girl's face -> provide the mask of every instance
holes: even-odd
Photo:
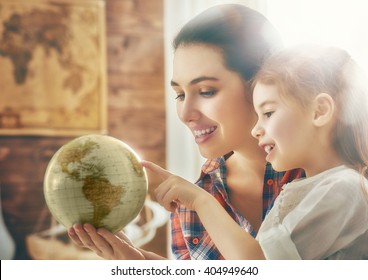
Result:
[[[207,158],[215,158],[223,155],[231,151],[235,151],[248,146],[248,150],[251,142],[253,149],[256,142],[252,137],[250,132],[256,121],[256,116],[252,104],[247,98],[248,93],[241,77],[238,73],[231,71],[225,67],[221,52],[215,48],[209,46],[197,44],[193,45],[181,46],[175,51],[173,64],[173,75],[171,84],[176,94],[177,113],[180,119],[191,131],[199,148],[201,155]]]
[[[303,108],[295,102],[287,102],[284,98],[282,99],[276,86],[257,83],[254,89],[253,96],[254,107],[258,117],[258,121],[252,131],[252,135],[258,139],[260,147],[267,153],[266,160],[271,163],[274,169],[278,171],[282,171],[297,168],[303,168],[311,164],[311,160],[313,143],[314,133],[312,121],[313,119],[313,111],[307,108]]]

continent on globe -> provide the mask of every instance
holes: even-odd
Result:
[[[120,230],[137,216],[142,208],[147,194],[147,183],[146,174],[140,163],[137,155],[128,145],[113,137],[101,135],[87,135],[75,139],[66,144],[58,150],[52,158],[46,170],[44,184],[44,191],[46,202],[53,216],[62,224],[68,228],[75,223],[89,223],[97,227],[104,227],[113,232]]]
[[[113,208],[119,204],[124,190],[123,186],[115,186],[111,184],[106,178],[100,177],[87,176],[84,181],[83,188],[83,193],[87,199],[93,204],[93,216],[92,223],[97,227],[103,226],[102,221],[111,211]]]

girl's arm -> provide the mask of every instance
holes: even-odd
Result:
[[[160,167],[150,162],[144,161],[142,165],[160,176],[163,181],[156,189],[155,193],[157,201],[169,211],[175,211],[179,203],[180,204],[191,210],[196,211],[209,234],[225,259],[265,259],[261,248],[258,242],[247,232],[238,225],[212,195],[195,185],[178,176],[173,175]]]
[[[225,259],[265,259],[263,252],[257,240],[255,239],[235,222],[226,211],[213,196],[206,192],[207,196],[200,199],[199,198],[193,210],[197,212],[204,226]]]

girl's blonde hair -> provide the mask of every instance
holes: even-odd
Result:
[[[303,106],[307,106],[319,93],[328,93],[334,100],[337,108],[336,113],[337,119],[333,134],[333,146],[347,165],[360,172],[364,177],[368,178],[368,88],[365,83],[367,78],[355,62],[345,50],[335,47],[313,46],[296,46],[273,55],[264,63],[252,82],[253,87],[258,83],[276,86],[282,96],[292,98]]]

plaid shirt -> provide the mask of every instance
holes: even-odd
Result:
[[[183,207],[179,207],[176,212],[171,214],[172,242],[172,250],[176,259],[191,259],[214,260],[223,258],[208,234],[201,222],[196,212],[188,210]],[[225,158],[223,157],[213,160],[207,160],[202,167],[202,172],[200,177],[196,184],[212,194],[226,210],[233,219],[245,230],[255,237],[256,233],[250,224],[237,210],[232,207],[227,194],[228,189],[225,178],[226,172]],[[264,179],[263,204],[263,220],[272,205],[274,200],[281,190],[281,187],[286,183],[291,181],[296,178],[304,176],[302,170],[295,170],[284,172],[275,172],[269,163],[266,167]]]

